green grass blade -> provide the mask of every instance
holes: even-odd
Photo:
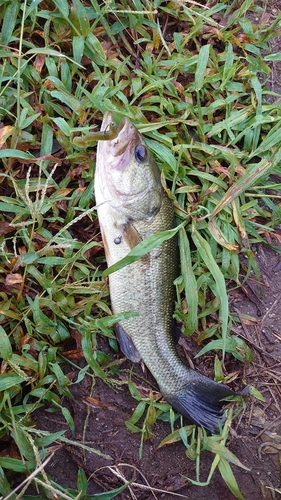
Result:
[[[4,472],[3,468],[0,465],[0,492],[3,496],[4,498],[10,494],[11,492],[11,488]],[[15,500],[16,499],[15,494],[14,494],[10,496],[11,500]]]
[[[219,460],[218,467],[219,469],[223,479],[227,485],[230,490],[237,500],[245,500],[239,489],[238,485],[231,468],[229,464],[226,459],[221,457],[220,462]]]
[[[91,497],[87,496],[88,500],[111,500],[124,491],[131,483],[129,482],[116,489],[112,490],[108,492],[101,493],[92,495]]]
[[[183,279],[184,280],[185,292],[188,305],[188,316],[185,328],[185,333],[188,335],[193,334],[198,327],[198,292],[197,285],[194,273],[192,267],[192,263],[191,259],[189,242],[188,237],[184,228],[182,227],[179,232],[180,261]]]
[[[235,182],[228,190],[223,197],[214,210],[211,215],[212,218],[220,212],[224,208],[230,204],[240,195],[247,189],[255,183],[260,177],[264,175],[269,171],[272,166],[272,162],[266,159],[262,159],[258,164],[254,164],[248,167],[246,173]]]
[[[57,8],[58,8],[62,15],[66,18],[69,16],[69,5],[67,1],[68,0],[54,0],[54,3]]]
[[[228,319],[229,312],[228,305],[228,301],[224,277],[219,268],[214,258],[209,244],[200,234],[194,227],[192,233],[192,238],[203,261],[204,262],[214,278],[216,285],[217,294],[220,302],[220,317],[222,332],[222,347],[223,357],[225,354],[225,344],[227,335]]]
[[[92,369],[96,376],[98,376],[104,380],[106,376],[105,373],[100,367],[95,357],[94,353],[93,344],[92,346],[91,332],[89,331],[84,331],[82,338],[82,347],[85,358],[87,362]]]
[[[201,47],[198,57],[198,61],[196,70],[195,75],[195,90],[197,91],[201,90],[204,84],[205,75],[208,62],[210,49],[210,45],[208,44]]]
[[[3,21],[1,37],[1,44],[5,45],[9,45],[11,37],[15,27],[16,21],[17,23],[17,18],[20,7],[20,3],[18,0],[14,0],[6,3],[6,7]],[[3,9],[3,4],[2,7]]]
[[[11,470],[15,472],[21,473],[25,473],[27,469],[30,471],[34,470],[36,466],[36,463],[34,462],[23,463],[23,461],[19,459],[10,458],[4,457],[0,457],[0,466],[4,468],[5,469]]]
[[[29,153],[15,149],[4,149],[0,151],[0,159],[5,158],[17,158],[25,160],[33,159],[34,161],[34,156]]]
[[[24,378],[20,376],[15,373],[5,373],[1,375],[0,380],[0,391],[4,391],[17,385],[22,383],[23,382],[28,379],[28,377]]]
[[[208,223],[208,229],[213,238],[222,246],[231,251],[237,251],[239,250],[239,246],[233,244],[228,241],[226,236],[223,232],[221,228],[219,227],[214,219],[210,219]]]
[[[72,12],[72,15],[73,23],[83,37],[85,37],[89,34],[90,30],[90,25],[86,10],[84,6],[80,1],[81,0],[73,0],[74,8]]]
[[[0,324],[0,358],[4,359],[3,360],[3,361],[7,361],[10,359],[11,359],[13,352],[11,344],[9,338],[6,333],[2,326]]]

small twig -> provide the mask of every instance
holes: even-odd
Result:
[[[267,424],[255,437],[255,439],[258,439],[266,430],[270,429],[273,425],[278,423],[281,419],[281,416],[278,416],[277,418]]]
[[[280,362],[275,364],[274,364],[268,367],[264,368],[260,365],[259,366],[256,362],[256,366],[258,366],[261,370],[259,372],[259,376],[262,372],[266,371],[267,372],[269,370],[275,369],[279,367],[281,367],[281,363]]]
[[[279,377],[274,373],[271,372],[270,369],[266,372],[273,378],[274,378],[280,382],[281,382],[281,377]]]
[[[272,335],[278,339],[280,342],[281,340],[281,336],[279,335],[278,334],[272,327]]]
[[[54,498],[58,500],[62,499],[67,500],[73,500],[73,497],[65,494],[60,490],[59,490],[51,485],[49,485],[40,480],[36,478],[34,478],[34,480],[38,485],[42,486],[46,489],[50,491],[52,494],[52,498]]]
[[[280,415],[281,413],[281,411],[278,401],[277,402],[275,391],[274,392],[270,389],[272,388],[270,386],[268,389],[274,401],[276,407]],[[276,379],[281,381],[281,379],[279,377],[275,377]],[[276,384],[277,388],[276,386],[276,391],[278,391],[278,385]],[[274,378],[274,377],[271,373],[271,377]],[[280,396],[280,395],[278,392],[277,394]]]
[[[132,10],[114,10],[114,13],[118,13],[133,14],[158,14],[158,10],[154,9],[156,10],[151,11],[147,10],[138,11]]]
[[[242,315],[239,309],[235,307],[234,306],[234,310],[237,314],[240,321],[242,327],[245,334],[246,339],[249,340],[251,336],[250,335],[246,326],[243,320]]]
[[[266,446],[270,446],[276,449],[281,451],[281,444],[276,443],[273,441],[265,441],[259,446],[258,451],[258,455],[260,460],[262,460],[262,455],[261,450]]]
[[[252,291],[250,292],[254,295],[255,301],[250,295],[250,294],[245,286],[241,285],[241,288],[244,293],[249,300],[257,307],[257,309],[261,311],[260,307],[256,304],[256,301],[258,301],[260,306],[264,306],[264,304],[261,298],[259,297],[251,283],[249,279],[247,282],[247,284],[248,288]],[[258,284],[260,286],[264,286],[266,285],[262,282],[259,282],[252,280],[253,282]]]
[[[198,6],[203,9],[209,9],[211,8],[205,5],[199,4],[201,3],[194,1],[196,0],[177,0],[177,4],[181,6],[182,7],[186,7],[186,3],[193,5]]]
[[[265,321],[280,300],[281,298],[281,292],[276,299],[268,310],[263,317],[261,323],[260,328],[262,329]]]
[[[249,428],[252,420],[252,416],[254,407],[254,403],[252,402],[250,407],[249,416],[247,420],[248,420],[247,425],[248,429]]]
[[[199,6],[201,8],[209,9],[211,8],[205,5],[200,4],[200,3],[193,0],[186,0],[186,2],[190,4]]]
[[[175,496],[186,499],[186,496],[181,494],[161,489],[156,488],[149,485],[149,483],[143,473],[136,467],[126,463],[121,463],[117,465],[113,467],[114,466],[105,466],[100,468],[96,470],[94,474],[103,469],[108,469],[115,475],[125,483],[127,483],[131,486],[132,486],[145,490],[149,490],[153,495],[156,500],[157,500],[155,494],[154,496],[154,492],[167,494]],[[146,485],[141,484],[136,482],[131,482],[126,479],[122,473],[118,468],[120,466],[132,468],[138,472],[146,483]]]
[[[280,494],[281,496],[281,490],[279,489],[274,488],[269,486],[266,486],[266,488],[272,491]]]
[[[271,354],[267,352],[263,349],[258,346],[252,341],[240,332],[235,328],[232,327],[231,330],[233,331],[244,340],[248,343],[263,356],[265,357],[269,357],[273,359],[278,362],[279,360],[278,358]]]

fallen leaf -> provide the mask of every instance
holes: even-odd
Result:
[[[10,287],[24,283],[23,282],[23,277],[22,275],[18,273],[13,273],[15,274],[9,274],[6,276],[5,283],[6,286],[10,286]]]

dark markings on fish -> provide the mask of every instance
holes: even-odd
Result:
[[[162,252],[163,251],[159,251],[157,254],[156,256],[155,254],[155,259],[157,259],[161,256]]]

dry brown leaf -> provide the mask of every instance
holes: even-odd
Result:
[[[18,273],[13,273],[15,274],[9,274],[6,276],[5,283],[6,286],[12,287],[16,285],[22,284],[23,282],[23,277],[22,275]]]
[[[36,57],[33,64],[34,69],[38,72],[39,75],[41,75],[42,69],[45,63],[45,61],[46,55],[44,54],[39,53]]]

